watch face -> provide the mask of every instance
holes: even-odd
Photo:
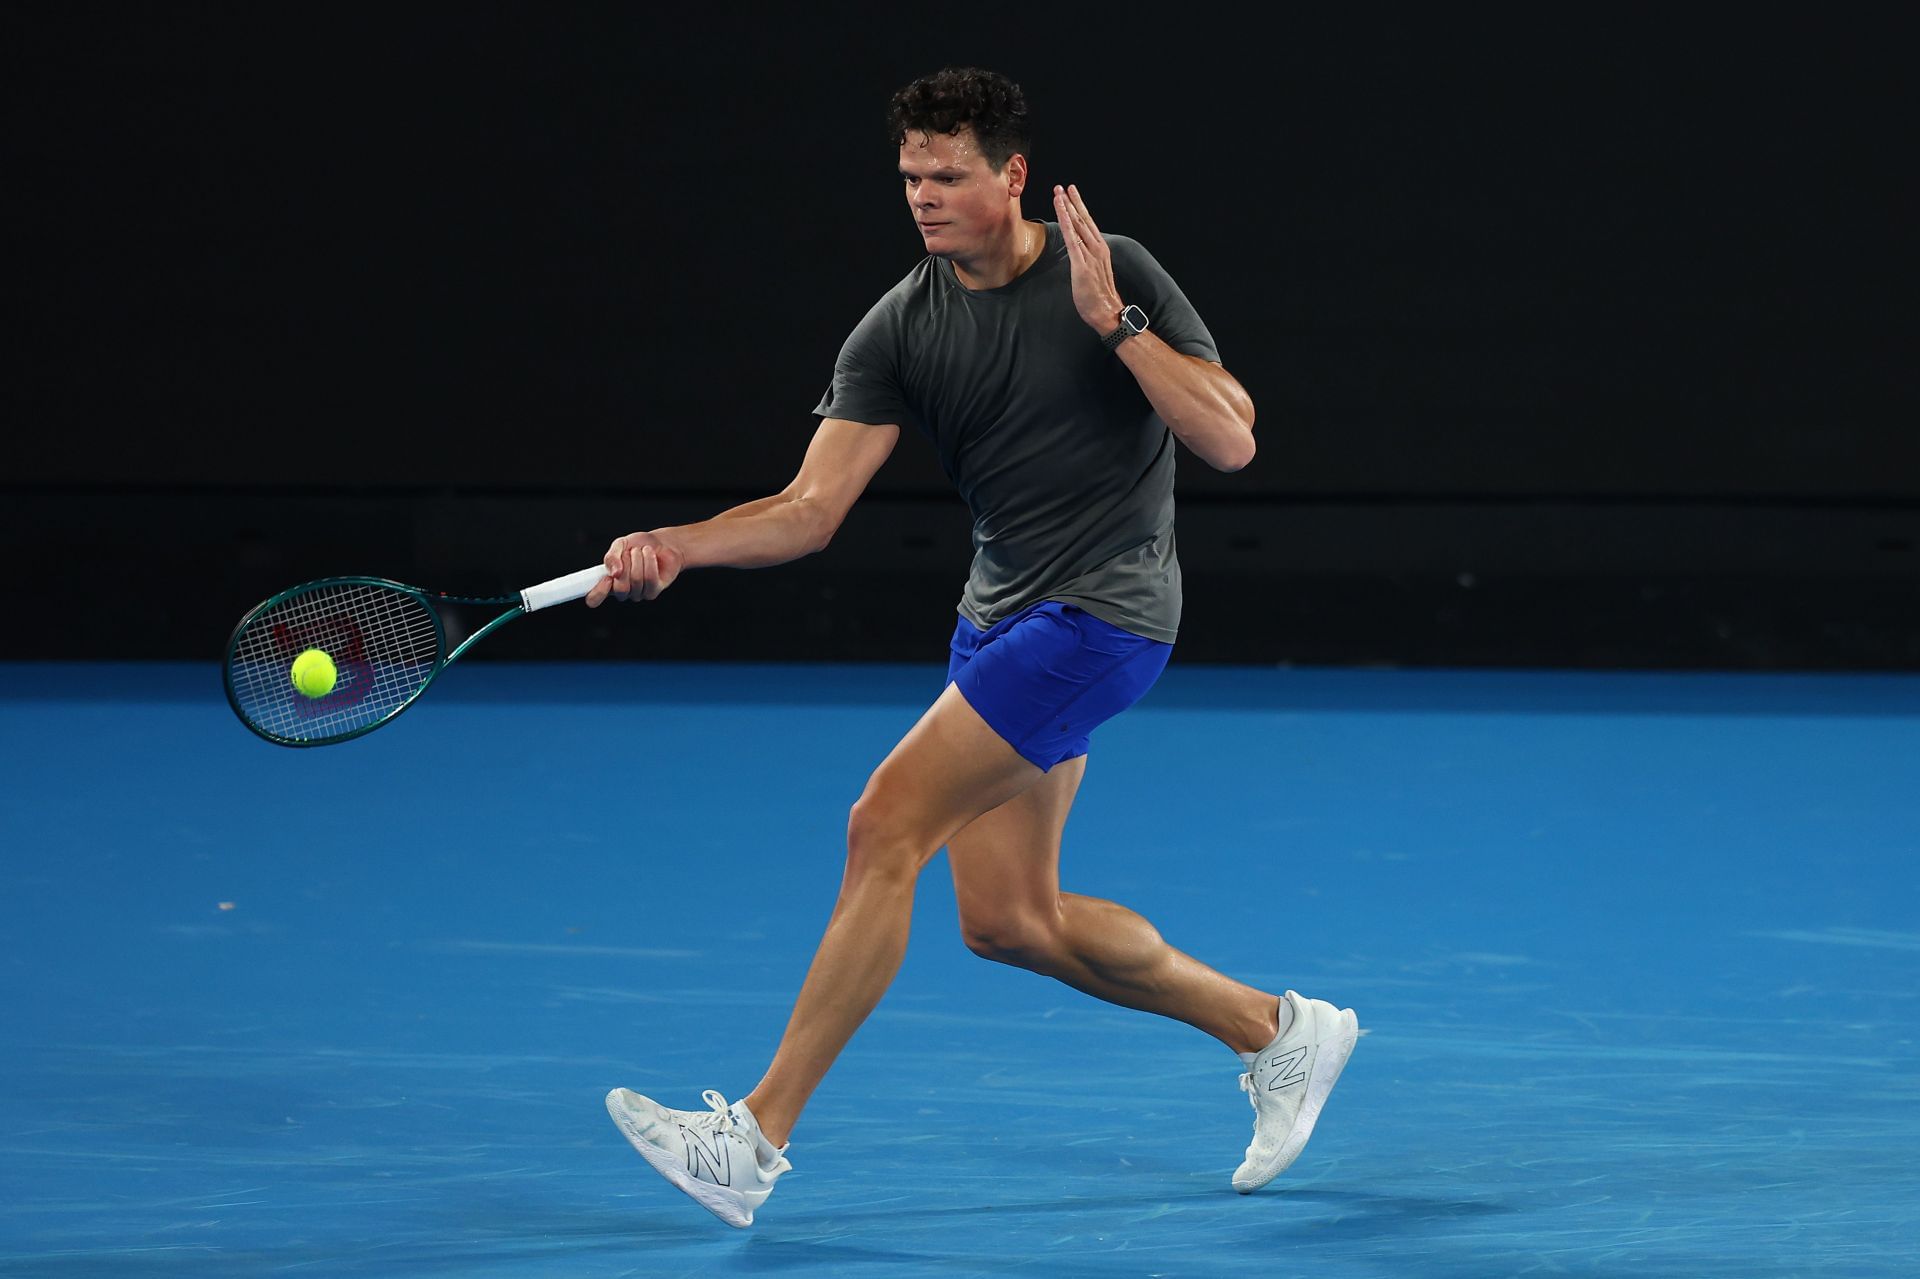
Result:
[[[1144,332],[1148,327],[1148,318],[1145,312],[1137,305],[1127,305],[1121,314],[1120,319],[1122,326],[1135,333]]]

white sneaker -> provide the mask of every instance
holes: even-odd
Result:
[[[702,1093],[710,1112],[672,1110],[628,1089],[614,1088],[606,1097],[607,1110],[624,1136],[656,1171],[730,1226],[744,1228],[752,1224],[754,1210],[765,1201],[779,1176],[791,1168],[782,1147],[776,1151],[761,1133],[756,1119],[743,1101],[729,1105],[725,1098],[711,1090]]]
[[[1289,1028],[1257,1054],[1248,1072],[1240,1076],[1240,1088],[1248,1094],[1256,1115],[1253,1141],[1231,1181],[1235,1190],[1245,1195],[1267,1184],[1297,1158],[1310,1136],[1327,1097],[1345,1065],[1360,1033],[1353,1009],[1340,1010],[1325,1001],[1304,999],[1289,989],[1284,996],[1294,1014]]]

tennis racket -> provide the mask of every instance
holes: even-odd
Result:
[[[438,675],[481,639],[523,614],[584,597],[606,574],[598,565],[523,589],[517,596],[478,598],[449,595],[372,577],[333,577],[305,583],[277,593],[251,610],[237,625],[227,647],[224,680],[228,701],[244,725],[267,741],[290,747],[318,746],[350,740],[391,721],[416,701]],[[291,669],[295,658],[310,648],[324,651],[336,667],[335,685],[322,696],[310,697],[295,687]],[[438,605],[512,605],[449,650],[446,625]]]

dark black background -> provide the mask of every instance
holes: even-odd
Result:
[[[1259,459],[1232,476],[1183,457],[1179,489],[1190,608],[1181,650],[1190,660],[1760,667],[1920,665],[1911,599],[1920,495],[1911,302],[1913,118],[1898,35],[1855,16],[1662,18],[1656,9],[1308,20],[1270,9],[875,7],[765,13],[722,5],[328,8],[126,5],[16,9],[8,19],[6,102],[16,368],[7,385],[6,545],[45,623],[7,631],[8,656],[214,656],[240,609],[303,576],[370,571],[449,590],[497,591],[592,562],[612,536],[764,494],[790,478],[845,331],[918,258],[882,116],[891,89],[947,62],[997,66],[1025,84],[1036,116],[1035,183],[1079,182],[1103,228],[1142,239],[1183,284],[1259,407]],[[907,438],[828,553],[767,573],[690,576],[658,609],[511,627],[488,651],[505,655],[936,658],[967,561],[966,520],[922,442]],[[133,595],[149,621],[116,627]]]

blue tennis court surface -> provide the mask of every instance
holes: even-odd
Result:
[[[1176,663],[1145,702],[1101,730],[1065,845],[1063,884],[1138,908],[1176,945],[1242,979],[1353,1005],[1368,1028],[1305,1156],[1269,1190],[1243,1199],[1228,1187],[1252,1123],[1231,1053],[1185,1026],[1111,1008],[963,948],[943,857],[924,878],[907,965],[795,1131],[794,1166],[749,1232],[731,1232],[660,1181],[614,1132],[600,1099],[616,1083],[692,1108],[703,1088],[746,1094],[774,1047],[839,885],[845,818],[869,771],[939,689],[938,667],[463,664],[393,726],[341,747],[295,752],[258,742],[226,710],[214,666],[0,666],[5,852],[0,889],[0,1275],[923,1275],[1912,1276],[1920,1254],[1920,677],[1188,669]]]

